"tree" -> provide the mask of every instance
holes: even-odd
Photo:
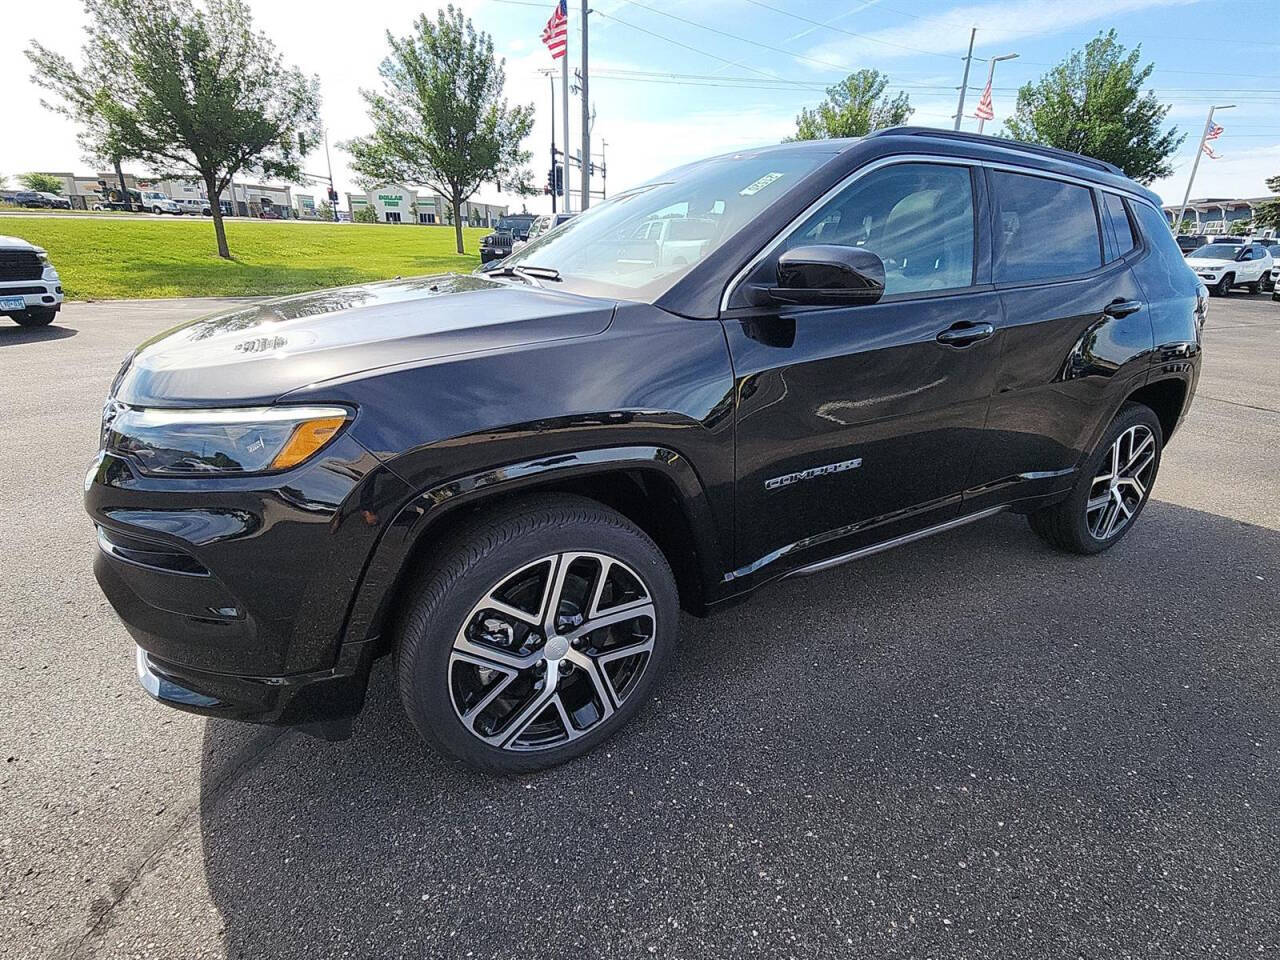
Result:
[[[159,178],[198,178],[204,185],[211,204],[219,257],[231,258],[218,199],[240,172],[293,181],[303,179],[299,161],[308,141],[318,142],[319,81],[285,65],[268,36],[255,30],[245,0],[204,0],[198,8],[192,0],[84,0],[88,23],[81,66],[33,41],[26,53],[34,67],[33,80],[59,98],[51,107],[83,126],[82,142],[93,151],[146,163]]]
[[[905,124],[914,111],[907,94],[900,92],[891,98],[886,95],[889,77],[874,69],[863,69],[851,74],[842,81],[827,89],[827,97],[814,110],[804,108],[796,119],[797,129],[795,136],[787,139],[796,141],[863,136],[875,130]]]
[[[1253,224],[1256,228],[1280,230],[1280,199],[1269,201],[1259,205],[1254,210]],[[1280,174],[1266,179],[1265,183],[1270,192],[1280,194]]]
[[[332,222],[334,219],[334,211],[332,205],[326,200],[322,200],[315,208],[314,219]]]
[[[381,63],[382,91],[360,90],[368,106],[374,132],[343,144],[353,157],[352,168],[369,184],[387,182],[425,184],[448,199],[452,210],[457,252],[464,253],[460,205],[474,195],[482,183],[501,181],[505,188],[527,195],[534,192],[529,171],[524,166],[532,156],[520,146],[532,128],[533,106],[509,106],[503,95],[506,61],[495,58],[491,36],[475,30],[470,20],[451,4],[438,12],[435,22],[420,14],[409,36],[398,38],[387,32],[391,54]]]
[[[46,192],[61,195],[63,188],[63,183],[60,178],[47,173],[29,172],[18,175],[17,180],[24,189],[34,191]]]
[[[354,223],[375,224],[380,222],[376,211],[372,206],[366,205],[353,210],[351,219]]]
[[[1017,139],[1081,153],[1116,165],[1133,179],[1146,185],[1173,172],[1169,159],[1186,138],[1175,128],[1161,129],[1171,106],[1161,103],[1152,91],[1143,94],[1140,89],[1155,68],[1150,63],[1140,67],[1141,45],[1129,52],[1117,41],[1114,29],[1091,40],[1082,51],[1075,51],[1039,79],[1020,88],[1013,117],[1006,121],[1007,133]]]

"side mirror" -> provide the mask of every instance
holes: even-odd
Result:
[[[767,288],[768,298],[781,303],[811,305],[855,305],[874,304],[883,296],[885,285],[885,272],[883,263],[877,255],[862,248],[844,245],[814,245],[798,247],[784,252],[779,259],[777,269],[777,286]]]

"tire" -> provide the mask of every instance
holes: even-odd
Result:
[[[1225,297],[1229,295],[1232,286],[1234,282],[1234,274],[1225,274],[1211,289],[1211,293],[1216,296]]]
[[[1261,280],[1253,282],[1247,284],[1247,289],[1250,294],[1259,294],[1261,287]]]
[[[1151,408],[1138,403],[1126,403],[1103,435],[1096,449],[1084,462],[1075,485],[1064,501],[1027,515],[1030,526],[1043,539],[1051,545],[1067,552],[1086,555],[1099,553],[1113,546],[1134,526],[1148,499],[1157,476],[1163,449],[1163,434],[1159,419]],[[1118,461],[1121,478],[1118,484],[1110,480]],[[1134,470],[1125,469],[1135,464],[1140,465]],[[1097,505],[1105,496],[1106,503]]]
[[[57,315],[57,310],[49,308],[32,307],[21,313],[11,315],[13,320],[20,325],[26,327],[36,327],[49,325]]]
[[[646,534],[620,514],[592,500],[568,494],[524,497],[464,525],[443,545],[436,562],[423,569],[414,580],[395,632],[395,667],[399,694],[408,716],[424,740],[440,752],[491,774],[519,774],[555,766],[594,748],[626,724],[642,706],[670,662],[678,628],[678,591],[664,555]],[[552,606],[557,613],[552,630],[544,630]],[[558,680],[553,690],[544,686],[549,673]]]

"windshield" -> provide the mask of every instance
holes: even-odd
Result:
[[[503,217],[499,219],[496,229],[502,231],[522,230],[529,225],[531,221],[525,218],[511,217]]]
[[[828,154],[804,151],[787,152],[771,151],[759,154],[738,154],[683,167],[656,181],[625,191],[548,231],[504,261],[504,265],[554,268],[567,288],[584,293],[637,300],[655,299],[826,159]]]
[[[1214,243],[1201,247],[1188,255],[1188,259],[1219,259],[1234,260],[1242,248],[1241,245]]]

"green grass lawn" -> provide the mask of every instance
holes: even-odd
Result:
[[[120,299],[186,296],[235,296],[291,293],[370,280],[451,271],[468,272],[478,266],[479,239],[489,231],[472,227],[464,229],[465,256],[456,255],[453,228],[444,226],[332,224],[300,222],[225,221],[232,262],[217,258],[213,225],[209,218],[121,219],[0,215],[0,233],[17,236],[47,249],[60,274],[67,299]]]

